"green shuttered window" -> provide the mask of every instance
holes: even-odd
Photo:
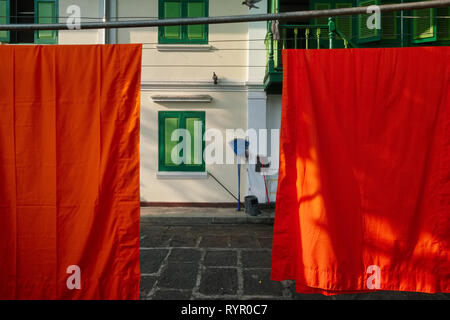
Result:
[[[312,35],[313,39],[320,38],[317,42],[317,48],[328,48],[329,45],[328,40],[328,28],[321,28],[312,30],[313,34]],[[315,0],[310,2],[310,10],[328,10],[333,8],[333,4],[331,0]],[[321,17],[312,19],[312,24],[328,25],[328,17]],[[321,32],[318,36],[317,32]]]
[[[158,129],[159,135],[159,162],[158,171],[186,171],[205,172],[205,165],[203,155],[205,144],[203,137],[205,130],[205,112],[195,111],[159,111],[158,118],[159,125]]]
[[[437,40],[444,41],[450,41],[450,17],[450,7],[444,8],[446,7],[442,8],[438,8],[436,9],[437,15],[436,23],[437,27]]]
[[[406,27],[410,19],[403,18],[404,22],[405,32],[404,36],[401,35],[402,26],[401,11],[396,11],[394,12],[381,12],[381,41],[380,45],[386,47],[402,47],[408,40],[407,29]],[[382,0],[381,3],[382,5],[387,4],[394,4],[399,2],[391,0]],[[406,15],[406,13],[403,14]]]
[[[208,0],[159,0],[159,19],[207,17],[208,15]],[[159,43],[202,44],[206,44],[208,41],[208,25],[191,25],[187,26],[175,26],[159,27]]]
[[[352,16],[339,16],[337,17],[336,18],[336,28],[348,39],[352,39],[353,37]],[[344,1],[340,2],[336,2],[336,6],[335,4],[336,9],[346,8],[350,8],[354,6],[353,5],[351,1],[349,2]]]
[[[326,2],[316,1],[313,5],[313,10],[328,10],[332,8],[332,6],[330,2]],[[313,20],[313,24],[320,24],[327,25],[328,23],[328,18],[326,17],[321,17],[319,18],[314,18]],[[320,38],[328,39],[328,29],[326,28],[321,28]]]
[[[416,43],[436,41],[437,37],[436,28],[436,9],[422,9],[418,10],[413,10],[413,16],[415,17],[412,24],[413,28],[413,42]]]
[[[326,10],[331,9],[331,3],[329,2],[315,2],[313,7],[314,9],[312,10]],[[326,17],[320,17],[318,18],[314,18],[313,21],[314,21],[313,24],[328,24],[328,18]]]
[[[310,10],[323,10],[334,9],[349,8],[353,7],[353,0],[310,0]],[[354,29],[355,27],[352,16],[339,16],[335,18],[335,25],[337,30],[348,40],[352,40],[354,37]],[[320,34],[318,43],[320,48],[329,48],[329,27],[320,28]],[[323,17],[319,18],[315,18],[311,19],[311,24],[316,25],[314,24],[328,25],[328,17]],[[344,43],[339,35],[337,35],[333,44],[333,47],[338,48],[344,48]],[[317,29],[313,29],[313,38],[317,38]]]
[[[34,14],[34,23],[39,24],[58,23],[58,0],[21,0],[22,2],[18,3],[11,0],[0,0],[0,24],[19,23],[24,23],[23,21],[29,17],[32,19]],[[58,31],[54,30],[36,30],[33,37],[33,31],[17,31],[13,32],[7,31],[0,31],[0,42],[23,43],[50,44],[58,44]],[[33,22],[25,22],[29,24]],[[28,12],[21,12],[26,10]]]
[[[398,12],[389,12],[387,13],[382,13],[381,16],[381,22],[382,30],[381,38],[384,40],[394,40],[398,38],[397,34]],[[389,3],[382,3],[385,4],[392,4],[391,2]]]
[[[182,18],[181,1],[164,1],[163,5],[164,17],[165,18]],[[163,34],[166,39],[182,39],[181,26],[168,26],[163,28]]]
[[[58,17],[58,5],[56,0],[35,0],[35,23],[39,24],[43,24],[58,23],[57,15]],[[57,44],[57,31],[53,30],[39,30],[35,32],[35,43],[40,44]]]
[[[204,3],[203,1],[199,1],[195,2],[191,1],[187,3],[187,17],[189,18],[200,17],[204,17],[205,15],[205,8]],[[203,40],[204,36],[204,30],[205,26],[203,25],[188,25],[187,28],[187,35],[188,39],[192,39]]]
[[[0,24],[9,24],[10,22],[10,0],[0,0]],[[9,42],[10,40],[10,32],[8,31],[0,31],[0,42]]]

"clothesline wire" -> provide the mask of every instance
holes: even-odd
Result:
[[[216,40],[208,40],[208,43],[216,43],[237,42],[243,42],[254,41],[252,42],[261,41],[265,41],[269,38],[260,38],[258,39],[238,39]],[[253,48],[212,48],[212,51],[217,50],[233,50],[237,49],[242,50],[265,50],[267,49]],[[306,40],[306,37],[296,37],[298,38],[291,37],[286,38],[280,38],[279,41],[295,41],[295,39],[300,40]],[[139,42],[140,44],[145,45],[157,45],[161,43],[156,42]],[[401,36],[401,33],[385,33],[382,35],[389,36]],[[311,33],[307,40],[317,40],[315,33]],[[159,49],[156,47],[143,47],[143,49]],[[324,34],[320,39],[325,40],[329,38]],[[403,33],[404,36],[412,36],[412,33]],[[335,40],[341,40],[336,38],[335,38]]]
[[[168,26],[217,24],[240,23],[246,23],[268,21],[306,21],[312,18],[321,18],[347,16],[364,15],[371,14],[366,11],[370,8],[366,6],[333,9],[297,11],[273,13],[250,14],[222,16],[185,18],[148,19],[117,21],[109,21],[107,17],[100,17],[102,21],[83,22],[79,25],[79,29],[107,29],[161,27]],[[450,0],[430,0],[426,1],[419,1],[391,4],[382,4],[378,6],[379,12],[383,13],[388,12],[402,11],[407,13],[411,10],[416,10],[436,8],[446,8],[450,6]],[[37,30],[71,30],[71,24],[63,23],[10,23],[6,24],[0,24],[0,30],[12,31]],[[73,18],[73,15],[68,14]]]
[[[106,18],[100,17],[86,17],[82,16],[81,20],[85,19],[94,20],[103,20],[105,19],[109,21],[117,21],[121,19],[151,19],[158,20],[158,17],[132,17],[134,16]],[[382,14],[382,17],[391,17],[411,19],[427,18],[431,18],[428,16],[409,16],[405,15],[402,17],[397,14],[393,15],[390,12],[386,14]],[[66,16],[41,16],[41,18],[64,19],[72,18],[74,17]],[[10,16],[0,16],[0,18],[4,18],[9,17],[18,18],[23,17],[25,16],[12,15],[8,15]],[[436,18],[449,19],[450,19],[450,16],[446,15],[437,15]],[[354,19],[360,18],[359,17],[359,15],[354,15],[350,16],[343,16],[347,18],[350,17]],[[397,12],[401,12],[399,11],[394,11]]]
[[[181,68],[188,67],[193,67],[197,68],[199,67],[218,68],[226,68],[230,67],[237,68],[248,68],[246,67],[253,68],[266,68],[266,66],[264,65],[164,65],[159,64],[155,65],[142,65],[143,68],[154,67],[165,67],[163,68],[172,67],[183,67]]]

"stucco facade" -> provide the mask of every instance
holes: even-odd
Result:
[[[232,203],[236,200],[207,173],[213,174],[228,190],[237,196],[237,164],[206,164],[206,173],[202,174],[178,172],[168,175],[158,170],[158,111],[205,111],[205,129],[216,129],[224,135],[222,143],[224,152],[229,148],[226,133],[226,129],[265,129],[270,122],[266,96],[263,86],[266,58],[264,39],[267,31],[265,22],[251,23],[213,24],[208,27],[208,44],[161,44],[158,40],[158,28],[122,29],[117,30],[59,31],[58,44],[133,43],[143,43],[141,102],[141,137],[140,142],[141,164],[141,201],[148,203],[165,203],[169,202],[188,203]],[[67,16],[66,10],[69,5],[75,4],[80,6],[83,21],[107,19],[132,20],[158,18],[158,0],[79,0],[75,1],[59,0],[59,17]],[[261,203],[266,201],[264,181],[259,173],[255,173],[255,165],[244,164],[241,173],[241,201],[248,194],[257,195]],[[209,16],[240,15],[262,13],[267,12],[267,4],[263,1],[259,3],[259,9],[249,10],[239,2],[233,3],[217,0],[208,0]],[[218,82],[214,85],[213,72],[218,76]],[[274,187],[272,182],[271,200],[274,200]],[[199,95],[204,99],[196,99]]]

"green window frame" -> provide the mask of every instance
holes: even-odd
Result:
[[[311,10],[328,10],[333,8],[333,6],[332,1],[328,0],[314,0],[316,1],[310,2],[310,6]],[[312,20],[312,24],[323,24],[328,25],[328,18],[326,17],[322,17],[318,18],[313,18]],[[326,28],[321,28],[320,38],[327,39],[328,39],[328,29]]]
[[[205,172],[205,164],[203,155],[205,148],[205,142],[203,138],[205,131],[205,111],[158,111],[158,171],[173,171]],[[191,135],[189,154],[182,154],[187,150],[184,137],[178,137],[177,141],[171,140],[173,132],[177,129],[185,129]],[[172,155],[176,150],[177,145],[182,147],[177,156],[178,158],[174,161]],[[198,129],[198,122],[200,122],[201,133],[199,137]],[[201,147],[201,155],[199,152],[199,147]]]
[[[54,23],[58,23],[58,0],[34,0],[34,23],[39,24]],[[36,30],[34,33],[34,44],[58,44],[58,30]],[[0,0],[0,24],[7,24],[11,23],[11,0]],[[11,31],[0,31],[0,42],[11,42]]]
[[[328,10],[333,8],[333,0],[315,0],[310,2],[310,6],[309,4],[311,10]],[[328,28],[320,28],[320,32],[319,39],[317,42],[317,49],[322,48],[329,48],[329,32]],[[315,25],[319,24],[323,24],[328,25],[328,17],[321,17],[319,18],[314,18],[311,20],[311,24]],[[312,29],[311,33],[312,31],[311,38],[317,40],[317,35],[318,29]]]
[[[413,10],[413,16],[420,18],[415,18],[412,22],[412,39],[413,43],[417,43],[432,42],[437,40],[436,23],[436,8],[428,9]]]
[[[438,41],[442,41],[449,42],[450,40],[450,19],[448,18],[437,18],[440,17],[446,17],[450,16],[450,7],[444,7],[440,8],[437,8],[436,12],[437,16],[436,20],[437,32],[437,39]]]
[[[35,24],[41,24],[58,23],[58,0],[34,0],[35,20]],[[36,30],[34,34],[34,40],[35,44],[58,44],[58,30]]]
[[[175,26],[164,26],[158,28],[158,42],[161,44],[208,44],[208,33],[209,27],[206,23],[205,25]],[[208,17],[209,13],[209,0],[158,0],[159,8],[159,19],[182,18],[204,17]]]
[[[352,40],[353,36],[353,19],[351,15],[347,16],[339,16],[335,18],[336,23],[336,27],[348,40]],[[344,0],[336,0],[335,3],[335,8],[338,9],[347,8],[351,8],[353,7],[353,3],[352,1]]]
[[[311,0],[309,6],[311,10],[323,10],[344,8],[348,8],[353,7],[354,0]],[[336,29],[342,33],[348,41],[354,39],[354,33],[355,25],[352,16],[339,16],[335,17]],[[320,48],[329,48],[329,28],[321,28],[320,31],[320,41],[319,39]],[[318,24],[323,24],[328,25],[328,17],[322,17],[320,18],[315,18],[311,19],[311,24],[315,25]],[[333,48],[344,48],[344,42],[339,35],[334,39]],[[316,32],[318,30],[314,29],[311,31],[313,32],[312,37],[317,40]]]
[[[381,45],[384,47],[402,47],[406,43],[406,39],[407,35],[404,33],[404,41],[402,44],[402,37],[401,32],[402,28],[401,11],[396,11],[392,12],[381,12]],[[398,2],[390,0],[382,0],[381,3],[382,5],[387,4],[397,4]],[[406,30],[407,30],[406,25],[404,25]],[[408,22],[404,22],[405,24]]]
[[[0,24],[9,24],[10,22],[10,0],[0,0]],[[0,31],[0,42],[10,42],[10,32],[8,31]]]
[[[372,14],[361,14],[357,16],[357,43],[361,44],[366,43],[378,41],[381,39],[381,33],[379,29],[371,29],[367,28],[367,20]],[[364,7],[374,5],[379,5],[381,1],[377,0],[357,0],[357,6]]]
[[[436,8],[432,8],[430,9],[426,9],[412,10],[412,16],[420,18],[413,18],[411,25],[412,43],[419,43],[432,42],[437,40],[436,23]]]
[[[381,33],[381,39],[384,40],[394,40],[398,39],[398,35],[399,29],[398,25],[400,21],[399,16],[399,11],[395,11],[393,12],[381,13],[381,24],[382,28]],[[395,2],[384,2],[381,4],[395,4]]]
[[[327,10],[332,9],[333,5],[332,6],[332,1],[328,0],[316,0],[312,2],[311,1],[310,6],[311,10]],[[328,18],[326,17],[321,17],[317,18],[313,18],[313,24],[328,24]]]

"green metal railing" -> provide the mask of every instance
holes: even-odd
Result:
[[[302,47],[299,43],[304,41],[304,48],[307,49],[311,48],[315,43],[315,48],[319,48],[321,47],[320,43],[322,38],[328,38],[328,35],[326,35],[326,30],[328,29],[328,25],[280,25],[281,40],[282,44],[282,49],[288,48],[287,42],[292,42],[294,46],[289,46],[290,48],[297,49]]]
[[[272,32],[272,21],[268,21],[268,32],[266,36],[267,64],[266,62],[267,69],[266,72],[281,71],[282,67],[281,54],[283,49],[330,49],[334,48],[336,40],[340,40],[345,48],[351,47],[356,48],[357,46],[337,29],[334,18],[328,18],[328,24],[305,25],[295,24],[280,24],[278,27],[278,34],[274,35]]]

